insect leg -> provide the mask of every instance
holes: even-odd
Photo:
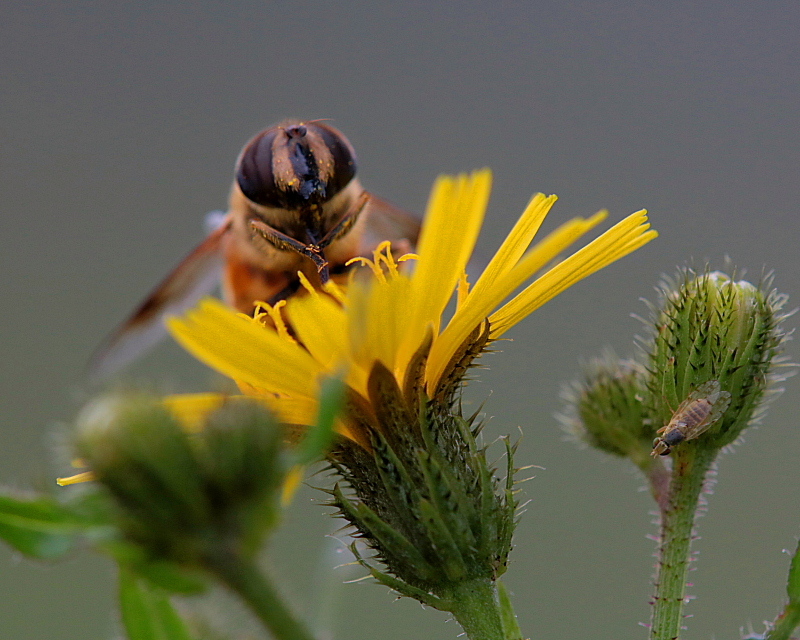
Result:
[[[348,211],[342,218],[319,242],[317,246],[322,249],[330,245],[331,243],[347,234],[357,221],[359,216],[365,207],[370,197],[367,192],[362,192],[353,208]]]
[[[329,278],[328,264],[322,251],[323,247],[316,244],[308,244],[301,242],[290,236],[275,229],[260,219],[253,218],[249,220],[250,226],[267,241],[278,249],[286,251],[291,250],[296,252],[312,260],[317,268],[323,283],[327,282]]]

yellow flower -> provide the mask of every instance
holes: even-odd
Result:
[[[207,299],[185,316],[168,320],[174,338],[200,360],[235,380],[246,394],[260,396],[287,424],[312,425],[316,416],[320,381],[329,376],[342,375],[355,398],[370,399],[369,378],[377,364],[392,373],[399,389],[413,388],[432,398],[453,394],[473,358],[491,341],[498,338],[519,321],[576,282],[642,246],[658,234],[649,228],[645,211],[635,212],[569,257],[544,272],[516,295],[511,295],[575,241],[605,218],[605,212],[566,223],[528,250],[531,242],[557,197],[535,194],[517,223],[473,287],[468,286],[465,270],[480,231],[490,191],[491,173],[483,169],[468,176],[440,177],[433,188],[416,256],[406,256],[413,264],[396,265],[386,244],[375,250],[370,278],[353,277],[344,290],[332,285],[263,309],[273,322],[238,314],[214,299]],[[366,446],[365,437],[345,416],[339,430]],[[194,401],[191,396],[171,399],[175,411],[190,410]],[[456,293],[453,315],[445,321],[446,311]]]

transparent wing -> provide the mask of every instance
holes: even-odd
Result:
[[[690,394],[685,402],[689,402],[703,398],[708,399],[713,404],[717,396],[720,392],[720,383],[716,380],[710,380],[700,385],[693,391]]]
[[[421,220],[418,216],[397,207],[369,193],[369,198],[361,215],[365,222],[365,230],[360,243],[363,252],[369,253],[382,241],[389,240],[396,242],[404,240],[408,242],[407,251],[413,251],[416,246],[421,226]]]
[[[168,275],[139,306],[128,319],[119,326],[104,342],[91,358],[88,369],[90,379],[96,381],[114,374],[149,350],[168,334],[163,320],[169,315],[179,314],[189,309],[203,296],[211,292],[219,285],[223,264],[222,242],[230,227],[230,218],[221,224]]]
[[[725,391],[719,391],[717,397],[714,401],[712,409],[709,416],[709,421],[708,425],[709,427],[717,422],[725,412],[730,404],[731,398],[731,394]]]

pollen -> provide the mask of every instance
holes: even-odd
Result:
[[[361,256],[349,260],[346,265],[358,263],[362,266],[367,267],[372,271],[377,281],[383,284],[387,283],[387,275],[391,278],[396,278],[399,274],[398,263],[409,259],[416,256],[412,254],[407,254],[403,256],[396,261],[391,250],[391,241],[382,241],[373,252],[373,259],[371,259]]]
[[[292,343],[297,343],[291,335],[281,312],[282,308],[286,305],[286,300],[280,300],[273,305],[260,301],[256,302],[256,306],[252,318],[245,314],[241,314],[242,316],[255,321],[264,326],[268,326],[267,317],[274,324],[275,329],[279,336]]]
[[[317,296],[318,292],[305,275],[302,271],[298,271],[297,274],[301,285],[309,294],[313,296]]]
[[[374,251],[375,265],[384,265],[392,277],[396,277],[398,274],[398,270],[397,265],[391,252],[391,241],[385,241],[380,243]]]
[[[346,295],[344,289],[341,287],[331,279],[322,285],[325,292],[329,295],[337,302],[341,305],[343,305],[346,299]]]

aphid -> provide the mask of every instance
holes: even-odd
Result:
[[[657,431],[658,436],[653,443],[652,456],[660,455],[665,456],[669,454],[674,446],[688,440],[695,439],[717,422],[728,407],[731,399],[730,393],[720,390],[719,380],[712,380],[697,387],[680,405],[671,418],[668,424]]]
[[[223,297],[232,307],[249,314],[257,301],[274,302],[292,295],[299,286],[298,270],[316,287],[346,270],[349,259],[369,255],[383,241],[390,240],[395,254],[413,251],[420,231],[420,219],[365,191],[356,176],[355,151],[342,133],[321,121],[300,121],[290,120],[260,132],[246,144],[237,161],[228,211],[208,237],[161,283],[95,355],[90,370],[95,377],[114,372],[135,358],[166,334],[163,322],[167,315],[183,312],[222,281]]]

